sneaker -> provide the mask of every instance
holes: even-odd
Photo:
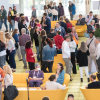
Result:
[[[22,67],[25,69],[27,69],[27,66]]]
[[[23,61],[23,59],[21,59],[18,61]]]
[[[81,82],[83,82],[83,78],[81,78]]]

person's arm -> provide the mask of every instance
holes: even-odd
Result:
[[[65,30],[66,29],[62,28],[62,33],[63,39],[66,34]]]
[[[10,51],[11,53],[14,48],[14,41],[11,39],[9,40],[12,47]]]
[[[99,59],[100,55],[100,48],[97,47],[96,52],[96,59]]]
[[[74,42],[70,43],[69,47],[70,45],[70,49],[71,48],[75,49],[76,48],[76,44],[74,40],[72,41]]]
[[[66,88],[66,85],[62,85],[58,83],[57,84],[57,88],[63,90],[67,89]]]

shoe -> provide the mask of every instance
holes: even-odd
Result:
[[[18,61],[23,61],[23,59],[21,59]]]
[[[72,77],[70,75],[70,81],[73,81]]]
[[[27,69],[27,66],[24,66],[24,69]]]
[[[16,72],[16,70],[14,69],[12,69],[12,72]]]
[[[86,78],[88,79],[88,82],[90,82],[90,78]]]
[[[83,82],[83,78],[81,78],[81,82]]]
[[[8,32],[8,30],[4,31],[7,32]]]

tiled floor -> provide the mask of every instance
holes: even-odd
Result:
[[[84,80],[83,81],[85,82],[81,83],[80,80],[80,74],[78,70],[77,74],[72,74],[73,81],[69,83],[68,88],[69,86],[68,92],[67,92],[65,100],[67,100],[68,93],[69,94],[74,94],[75,98],[75,100],[85,100],[85,99],[80,89],[80,87],[84,87],[87,86],[88,82],[87,83],[87,79],[84,73]],[[21,60],[19,63],[17,56],[16,58],[16,64],[17,66],[16,73],[23,73],[27,70],[23,69],[23,63]],[[79,46],[81,42],[81,41],[85,41],[87,39],[84,37],[79,37],[79,43],[80,41]],[[33,51],[36,52],[35,47],[34,45],[33,47]]]

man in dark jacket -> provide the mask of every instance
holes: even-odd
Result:
[[[5,9],[4,10],[4,6],[1,6],[0,15],[0,31],[2,27],[3,22],[6,28],[6,31],[4,32],[8,32],[7,19],[7,13]]]
[[[70,1],[69,2],[69,7],[68,7],[70,15],[70,19],[73,20],[73,16],[74,16],[76,12],[76,8],[74,4]]]
[[[37,16],[36,15],[36,10],[34,4],[32,7],[33,12],[32,10],[32,17],[33,15],[36,19]]]
[[[47,13],[44,13],[43,16],[46,20],[45,24],[43,24],[44,28],[44,29],[46,32],[46,34],[49,34],[50,32],[51,26],[51,22],[49,17],[47,17]]]
[[[84,17],[83,19],[81,14],[79,15],[79,19],[76,24],[77,25],[84,25],[85,23],[85,19]]]

